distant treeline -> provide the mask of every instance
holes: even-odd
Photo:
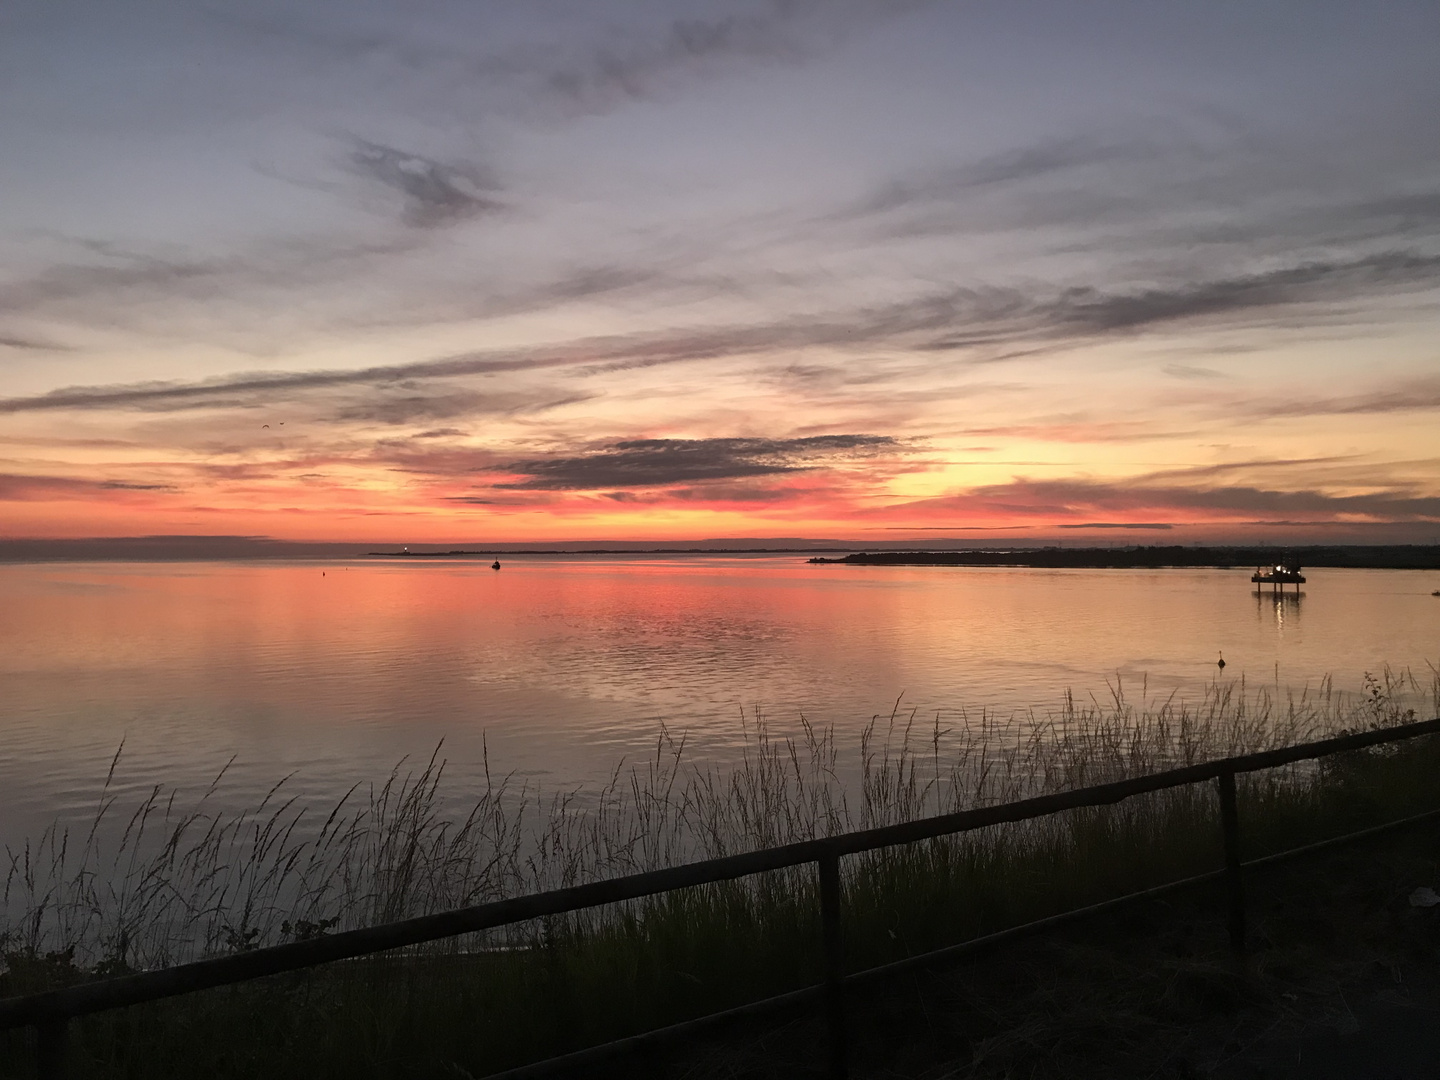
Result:
[[[1440,569],[1440,545],[1335,546],[1259,547],[1188,547],[1176,545],[1123,548],[1060,548],[948,551],[893,551],[853,553],[840,558],[814,558],[810,562],[879,565],[1012,566],[1046,568],[1250,567],[1276,564],[1281,555],[1289,552],[1305,567],[1410,569]]]
[[[834,547],[780,548],[741,547],[737,548],[699,547],[609,548],[527,548],[479,550],[457,549],[445,551],[371,551],[364,553],[366,557],[418,558],[517,556],[613,555],[696,554],[721,555],[752,554],[807,554],[812,552],[841,553],[847,549]],[[836,560],[811,560],[816,561],[840,561]]]

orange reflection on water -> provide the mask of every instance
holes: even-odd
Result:
[[[1130,694],[1198,693],[1213,679],[1312,684],[1327,673],[1350,688],[1385,662],[1417,668],[1440,655],[1440,612],[1428,575],[1375,571],[1315,571],[1303,597],[1253,596],[1246,570],[1082,571],[808,565],[802,557],[529,557],[504,557],[497,573],[486,559],[372,560],[344,563],[59,564],[0,567],[0,673],[7,691],[0,705],[0,787],[14,814],[89,807],[116,745],[126,739],[127,781],[142,786],[160,778],[201,784],[232,754],[240,754],[233,776],[254,794],[297,767],[320,797],[382,775],[403,755],[427,755],[441,739],[459,781],[479,783],[487,747],[493,771],[520,770],[549,786],[603,782],[620,757],[649,754],[661,725],[688,734],[695,758],[722,765],[740,752],[742,710],[761,709],[777,732],[794,732],[801,717],[835,727],[846,749],[873,715],[914,708],[921,723],[962,724],[961,710],[1053,708],[1067,689],[1104,699],[1118,680]]]

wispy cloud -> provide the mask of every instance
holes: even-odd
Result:
[[[1427,378],[1405,379],[1383,390],[1360,393],[1348,397],[1331,396],[1327,397],[1295,396],[1277,400],[1267,399],[1247,402],[1241,408],[1250,416],[1269,418],[1374,414],[1414,411],[1440,410],[1440,376]]]
[[[0,333],[0,348],[12,349],[21,351],[62,352],[72,351],[69,347],[37,338],[6,333]]]
[[[1050,307],[1059,326],[1094,332],[1134,330],[1161,323],[1227,315],[1399,289],[1430,288],[1440,282],[1440,257],[1399,250],[1345,260],[1319,260],[1262,272],[1195,282],[1176,287],[1143,289],[1126,293],[1107,293],[1087,287],[1068,291]]]
[[[1440,190],[1388,191],[1357,199],[1349,192],[1330,198],[1300,193],[1278,212],[1237,215],[1188,228],[1188,240],[1201,244],[1293,244],[1328,247],[1402,243],[1411,244],[1435,238],[1440,232]],[[1166,232],[1157,238],[1164,241]]]
[[[411,388],[380,389],[365,395],[348,395],[334,403],[319,419],[340,423],[355,422],[370,424],[404,425],[467,417],[493,417],[531,415],[589,400],[595,395],[576,390],[563,390],[551,387],[501,389],[484,392],[435,384],[427,392]]]
[[[238,263],[232,260],[165,257],[107,250],[99,253],[105,261],[60,264],[32,276],[0,285],[0,311],[28,314],[49,309],[58,304],[108,295],[158,294],[173,296],[224,273],[238,270]]]
[[[1118,524],[1129,515],[1149,524],[1159,517],[1172,519],[1258,520],[1284,516],[1339,522],[1354,520],[1412,521],[1440,521],[1440,497],[1402,488],[1338,494],[1314,489],[1279,489],[1236,484],[1223,485],[1155,483],[1143,477],[1134,480],[1108,481],[1083,478],[1037,479],[1019,478],[1004,484],[981,486],[959,494],[892,507],[891,513],[938,514],[1038,518],[1053,526],[1089,523],[1100,516]]]
[[[111,492],[154,492],[175,490],[171,485],[139,483],[130,481],[112,480],[99,481],[80,477],[0,473],[0,501],[42,501],[58,499],[99,498]]]
[[[495,66],[509,69],[531,93],[533,101],[574,114],[607,112],[624,103],[654,97],[674,87],[674,81],[723,64],[793,62],[803,58],[809,50],[799,31],[797,15],[810,5],[775,3],[762,11],[709,18],[679,18],[660,29],[572,51],[567,55],[510,57]]]
[[[314,290],[330,285],[386,257],[414,249],[413,239],[389,237],[375,239],[315,235],[260,239],[242,249],[219,254],[164,247],[153,249],[89,240],[80,242],[82,255],[0,282],[0,312],[28,318],[39,317],[104,328],[146,326],[162,328],[166,338],[175,338],[177,322],[190,327],[196,318],[213,329],[227,320],[253,327],[254,317],[240,317],[259,303],[272,304],[283,295],[290,304],[297,294],[315,295]]]
[[[1229,253],[1298,262],[1319,253],[1427,247],[1440,235],[1440,199],[1432,163],[1420,169],[1377,170],[1358,182],[1343,169],[1304,172],[1286,158],[1306,153],[1298,145],[1274,146],[1275,130],[1237,116],[1182,113],[1163,122],[1131,118],[1123,124],[1058,137],[1043,136],[982,158],[905,166],[864,195],[823,215],[827,225],[854,225],[869,239],[901,240],[1006,234],[1012,248],[1136,256],[1151,262],[1213,267]]]
[[[796,488],[788,485],[770,486],[759,484],[712,482],[699,487],[628,489],[600,493],[600,498],[634,508],[676,504],[698,504],[707,507],[749,507],[797,502],[813,494],[810,490]]]
[[[1071,530],[1082,529],[1106,529],[1153,531],[1167,531],[1175,527],[1172,523],[1154,522],[1085,522],[1061,524],[1056,527],[1063,529]]]
[[[1165,374],[1178,379],[1194,381],[1195,380],[1213,380],[1225,378],[1222,373],[1212,368],[1176,363],[1166,365],[1162,370]]]
[[[919,170],[884,183],[868,195],[834,213],[837,219],[857,219],[950,202],[989,187],[1008,187],[1097,165],[1154,158],[1160,152],[1150,139],[1134,137],[1118,138],[1095,135],[1079,135],[1058,139],[1047,139],[969,162]]]
[[[349,157],[350,167],[359,174],[400,195],[404,202],[404,219],[415,227],[434,227],[451,224],[501,210],[504,205],[495,197],[501,186],[490,170],[469,162],[445,163],[377,143],[357,139]]]
[[[1096,444],[1188,439],[1195,434],[1194,430],[1181,427],[1171,419],[1116,420],[1101,416],[1071,416],[1045,418],[1022,423],[964,428],[961,432],[968,437],[1000,437],[1073,444]]]
[[[464,201],[470,196],[427,189],[422,175],[415,180],[425,197],[396,192],[401,201],[395,212],[410,228],[381,227],[366,235],[327,233],[259,238],[223,253],[83,241],[79,256],[0,281],[0,316],[50,320],[100,328],[138,330],[167,341],[189,337],[268,355],[295,350],[303,336],[317,332],[354,334],[528,314],[667,285],[671,280],[673,255],[640,256],[618,261],[562,257],[526,276],[509,276],[497,268],[477,268],[436,276],[409,258],[424,250],[438,228],[497,211]],[[10,332],[0,347],[60,350],[45,340]],[[377,281],[390,281],[394,291],[388,302],[363,303]]]
[[[1047,291],[1044,287],[959,287],[881,306],[863,308],[828,320],[800,320],[749,331],[754,344],[795,345],[881,344],[924,351],[973,351],[999,358],[1026,358],[1031,350],[1009,348],[1030,343],[1066,344],[1203,320],[1218,325],[1240,322],[1247,325],[1305,304],[1356,301],[1373,296],[1440,288],[1440,257],[1395,250],[1356,258],[1306,262],[1267,271],[1216,277],[1170,285],[1133,288],[1082,286]],[[1328,319],[1343,319],[1343,310],[1331,309]]]
[[[441,401],[423,407],[424,395],[415,394],[417,381],[533,370],[582,363],[589,355],[539,350],[458,356],[407,364],[378,366],[351,370],[250,373],[192,383],[158,382],[113,386],[71,387],[32,397],[0,399],[0,414],[64,409],[83,410],[131,409],[149,411],[223,407],[254,408],[310,390],[357,387],[388,388],[399,398],[414,397],[417,405],[408,415],[456,414]],[[368,406],[376,415],[386,412],[388,402],[383,399]],[[501,409],[513,408],[514,402],[501,401]],[[350,406],[356,416],[367,406]],[[403,403],[393,415],[408,413]],[[469,400],[474,406],[484,399],[472,396]]]
[[[1220,477],[1240,477],[1261,474],[1293,476],[1297,471],[1320,469],[1332,470],[1337,465],[1357,463],[1360,459],[1357,455],[1339,454],[1284,458],[1262,457],[1219,462],[1203,465],[1191,465],[1154,471],[1138,479],[1140,483],[1151,485],[1183,481],[1189,486],[1207,486]]]
[[[1013,288],[957,288],[908,300],[816,317],[794,317],[773,322],[582,338],[566,344],[479,352],[410,363],[344,370],[252,373],[193,383],[153,383],[65,388],[36,396],[0,399],[0,413],[69,409],[169,410],[227,405],[251,407],[272,398],[327,387],[370,386],[421,399],[412,382],[570,367],[596,374],[702,360],[712,360],[821,347],[844,351],[879,348],[904,351],[973,353],[978,361],[992,362],[1011,345],[1030,341],[1061,345],[1197,320],[1222,323],[1323,300],[1333,301],[1392,290],[1428,289],[1440,285],[1440,257],[1394,252],[1345,261],[1321,262],[1170,287],[1113,292],[1091,287],[1066,289],[1047,297]],[[1378,397],[1362,411],[1379,411],[1387,400],[1400,408],[1408,390]],[[183,275],[180,267],[137,269],[140,274]],[[441,407],[428,411],[428,416],[460,415]]]
[[[489,113],[548,123],[610,113],[631,103],[665,98],[699,82],[756,67],[798,63],[827,52],[859,28],[880,19],[928,6],[932,0],[762,0],[750,3],[710,4],[705,12],[668,18],[596,25],[592,5],[579,5],[568,17],[555,20],[567,33],[485,47],[486,41],[469,22],[456,25],[450,39],[412,34],[408,26],[349,20],[319,20],[299,14],[271,20],[231,13],[215,16],[234,28],[273,43],[280,41],[336,64],[378,59],[409,75],[423,73],[452,87],[469,89],[455,107],[468,114]]]

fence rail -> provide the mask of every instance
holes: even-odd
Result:
[[[1244,903],[1234,776],[1440,732],[1440,718],[1185,766],[1127,780],[926,818],[519,897],[151,971],[103,979],[36,994],[0,1000],[0,1030],[29,1026],[36,1028],[40,1080],[61,1080],[70,1019],[77,1017],[536,919],[806,864],[818,865],[826,981],[819,987],[779,996],[775,1001],[800,1000],[818,992],[823,996],[830,1035],[829,1062],[831,1077],[845,1077],[844,984],[856,977],[844,974],[841,945],[839,860],[844,856],[1046,816],[1073,809],[1110,805],[1138,795],[1214,780],[1218,785],[1225,866],[1215,873],[1158,888],[1164,889],[1219,875],[1228,882],[1230,939],[1236,950],[1244,945]]]

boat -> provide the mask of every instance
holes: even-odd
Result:
[[[1287,553],[1274,566],[1259,566],[1252,576],[1251,581],[1261,587],[1265,584],[1271,584],[1273,592],[1277,590],[1283,592],[1285,585],[1294,584],[1298,595],[1300,585],[1305,583],[1306,579],[1301,572],[1299,560]]]

